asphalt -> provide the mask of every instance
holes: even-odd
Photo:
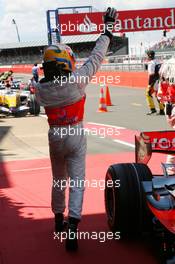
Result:
[[[119,87],[109,86],[113,106],[109,107],[107,113],[98,113],[100,90],[102,86],[89,84],[86,89],[87,97],[85,111],[85,124],[94,123],[100,126],[101,124],[125,128],[129,135],[133,137],[133,144],[134,142],[134,131],[168,130],[169,128],[166,122],[165,116],[147,116],[146,113],[148,111],[145,100],[144,89],[134,89],[123,87]],[[48,157],[48,142],[47,137],[48,127],[47,120],[44,114],[43,108],[41,115],[37,117],[29,116],[22,118],[5,117],[5,118],[0,117],[0,136],[1,142],[0,149],[1,157],[5,160],[11,160],[32,159]],[[90,134],[88,137],[88,153],[113,153],[118,152],[131,151],[131,147],[116,143],[108,137],[102,138]],[[20,78],[25,81],[29,80],[29,75],[17,75],[17,78]]]

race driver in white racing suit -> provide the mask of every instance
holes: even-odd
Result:
[[[83,125],[84,108],[85,100],[85,88],[93,76],[99,68],[106,54],[112,36],[111,29],[115,23],[116,11],[114,8],[108,8],[104,16],[104,21],[105,29],[103,33],[97,40],[96,45],[87,61],[79,69],[75,69],[75,58],[72,51],[68,46],[61,44],[48,46],[45,50],[44,54],[43,63],[44,78],[36,85],[36,96],[40,105],[44,106],[50,128],[48,133],[50,154],[53,178],[52,195],[52,210],[55,215],[55,231],[60,232],[64,230],[65,193],[66,186],[62,184],[69,178],[75,182],[69,189],[68,217],[67,234],[72,234],[66,238],[66,250],[77,250],[78,246],[77,235],[77,227],[81,218],[83,198],[84,189],[84,185],[76,183],[84,181],[85,177],[86,138],[85,133],[82,133]]]

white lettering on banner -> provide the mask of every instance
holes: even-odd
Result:
[[[151,18],[146,18],[145,20],[144,18],[144,23],[143,28],[147,28],[147,29],[152,27],[151,23],[151,21],[152,23]]]
[[[163,19],[160,17],[154,17],[153,19],[154,23],[154,26],[152,27],[156,28],[160,27],[161,29],[163,26]]]
[[[165,18],[165,19],[164,23],[166,27],[168,27],[175,26],[175,22],[174,9],[171,9],[170,14],[171,12],[171,15]],[[171,24],[168,24],[168,20],[171,19]]]
[[[152,29],[152,28],[156,29],[160,28],[164,28],[163,23],[163,21],[161,17],[154,17],[153,20],[150,18],[146,18],[144,19],[138,16],[134,19],[126,19],[122,21],[123,20],[117,20],[117,22],[120,26],[120,28],[124,31],[142,29]],[[141,23],[142,21],[143,25],[141,27]],[[122,24],[123,21],[123,26]]]
[[[158,139],[159,138],[154,138],[152,141],[152,148],[155,148],[153,149],[157,148],[164,149],[175,148],[175,138],[172,139],[172,141],[166,138],[162,138]]]
[[[135,18],[137,25],[136,27],[139,29],[141,29],[142,28],[140,24],[140,21],[143,19],[138,16]]]
[[[124,27],[125,29],[129,29],[129,28],[133,30],[134,28],[134,20],[132,19],[128,19],[124,20]],[[128,24],[130,23],[130,28]]]
[[[134,19],[131,19],[124,20],[124,25],[122,28],[122,21],[118,19],[118,21],[117,22],[121,24],[121,28],[124,30],[128,30],[129,29],[133,30],[133,29],[137,30],[138,29],[142,29],[141,22],[143,22],[143,28],[146,29],[153,29],[151,28],[157,29],[161,29],[165,27],[174,27],[175,25],[175,20],[174,9],[171,9],[170,12],[170,16],[165,17],[164,21],[162,17],[158,17],[150,18],[149,17],[144,19],[138,16]],[[132,26],[128,27],[128,21],[130,21],[131,25]],[[134,20],[135,20],[136,24],[134,26]]]
[[[141,10],[137,12],[127,11],[119,11],[117,14],[116,24],[114,26],[114,31],[117,32],[121,31],[126,32],[132,31],[161,30],[168,28],[175,28],[175,8],[166,8],[164,9],[160,9],[160,13],[159,9],[145,10]],[[59,26],[61,35],[66,35],[73,33],[73,35],[80,34],[85,34],[87,33],[96,34],[100,32],[104,32],[106,28],[102,21],[101,17],[104,14],[98,11],[96,16],[96,13],[87,14],[79,13],[75,19],[74,13],[69,15],[65,14],[66,18],[60,20],[64,21]],[[60,15],[60,17],[64,17],[64,15]]]
[[[150,18],[148,17],[144,19],[139,16],[138,16],[135,18],[134,19],[130,18],[123,20],[117,19],[117,22],[122,30],[130,30],[145,29],[153,29],[151,28],[158,29],[162,29],[166,27],[175,27],[175,18],[174,9],[171,9],[170,12],[170,16],[165,17],[164,21],[162,17],[156,17]],[[143,24],[141,27],[141,23]]]
[[[127,30],[131,30],[144,29],[153,29],[151,28],[158,29],[163,29],[166,27],[175,27],[175,18],[174,9],[171,9],[170,12],[170,16],[165,17],[164,21],[162,17],[156,17],[150,18],[148,17],[144,19],[139,16],[133,19],[131,18],[124,19],[123,21],[118,18],[116,21],[118,28],[122,29],[123,31]],[[141,25],[142,23],[142,27]]]

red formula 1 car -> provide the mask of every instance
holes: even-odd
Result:
[[[136,136],[135,144],[136,162],[134,163],[129,163],[115,164],[110,166],[106,174],[105,203],[109,227],[113,232],[120,231],[121,233],[121,237],[133,237],[142,235],[143,233],[152,234],[158,243],[162,261],[164,263],[175,263],[175,164],[162,163],[162,175],[153,175],[150,169],[147,165],[151,157],[153,152],[166,153],[164,154],[175,155],[175,131],[162,131],[160,132],[143,132],[138,136]],[[116,189],[115,185],[107,184],[112,181],[114,183],[120,180],[120,187]],[[169,175],[169,171],[174,172]]]

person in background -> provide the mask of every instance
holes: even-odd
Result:
[[[165,112],[168,125],[173,129],[175,129],[175,58],[172,58],[163,63],[161,67],[159,72],[160,74],[160,80],[159,87],[157,95],[159,100],[163,103],[165,104]],[[175,175],[175,155],[167,155],[166,164],[168,165],[167,172],[170,175]]]
[[[39,73],[38,72],[39,68],[37,64],[38,63],[35,63],[32,69],[32,74],[34,79],[36,83],[39,81]]]
[[[153,50],[149,50],[147,53],[148,59],[148,67],[147,65],[148,73],[148,85],[146,89],[146,100],[150,111],[146,114],[149,115],[151,115],[157,113],[157,110],[156,110],[153,98],[153,95],[154,93],[158,102],[159,108],[159,115],[164,115],[164,104],[160,103],[158,99],[157,98],[157,93],[159,77],[159,70],[161,65],[159,64],[155,58],[155,53]]]
[[[4,81],[6,89],[9,91],[11,91],[11,87],[13,82],[13,72],[11,69],[8,73],[6,80]]]
[[[34,79],[34,77],[30,78],[32,79],[29,79],[26,89],[27,90],[28,90],[32,93],[36,92],[35,91],[35,87],[36,83]]]
[[[11,70],[9,71],[3,72],[0,76],[0,81],[2,82],[6,82],[4,81],[8,80],[12,82],[13,80],[13,71]]]

